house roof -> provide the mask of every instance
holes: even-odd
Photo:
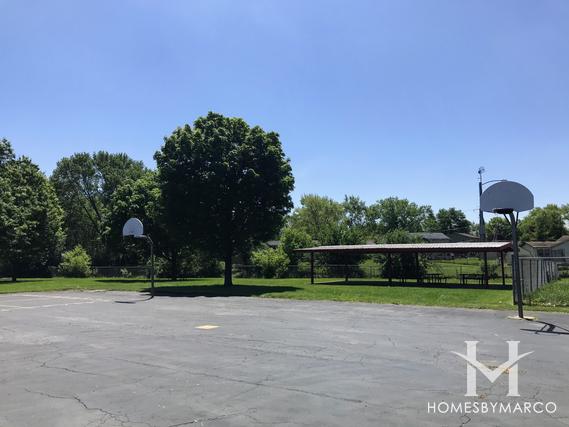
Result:
[[[474,239],[479,239],[479,236],[474,235],[469,233],[455,232],[453,232],[452,235],[462,236],[462,237]]]
[[[448,236],[443,233],[439,232],[418,232],[414,233],[410,233],[411,236],[415,236],[420,237],[426,240],[451,240]]]
[[[384,244],[362,245],[346,245],[324,246],[298,249],[294,252],[317,253],[315,252],[328,253],[430,253],[459,253],[482,252],[506,252],[512,250],[512,242],[460,242],[458,243],[424,243],[402,244]]]
[[[569,235],[566,235],[554,241],[530,241],[526,242],[526,244],[532,247],[537,248],[550,248],[558,246],[565,243],[569,241]]]

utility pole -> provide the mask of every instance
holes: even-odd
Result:
[[[486,237],[485,226],[483,212],[479,202],[479,233],[480,242],[486,242]],[[485,171],[485,167],[481,166],[478,171],[479,177],[479,201],[482,195],[483,191],[483,174]],[[488,264],[487,253],[485,252],[483,253],[484,269],[484,283],[488,286]]]

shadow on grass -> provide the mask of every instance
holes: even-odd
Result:
[[[170,297],[225,297],[238,296],[243,297],[260,296],[264,294],[290,292],[300,290],[300,288],[289,286],[274,286],[252,285],[241,285],[225,286],[221,284],[213,284],[215,285],[163,286],[156,286],[153,294],[157,297],[161,297],[165,296]],[[143,291],[150,293],[150,287]]]
[[[117,278],[99,278],[94,280],[99,283],[116,284],[129,284],[146,283],[150,283],[150,279],[146,278],[138,278],[134,279],[124,278],[125,279]],[[155,279],[155,284],[167,283],[190,282],[204,280],[197,278],[190,278],[178,279],[178,281],[174,281],[170,279],[164,278]]]
[[[30,283],[45,282],[50,278],[42,278],[22,279],[18,279],[15,282],[10,279],[8,279],[0,278],[0,284],[9,284]]]
[[[315,283],[315,285],[322,285],[363,286],[397,287],[411,287],[424,288],[447,289],[467,289],[490,290],[512,290],[512,285],[492,284],[487,285],[471,284],[449,283],[422,283],[394,281],[391,282],[387,281],[373,281],[351,280],[347,282],[344,280],[337,280],[326,282],[323,281]]]

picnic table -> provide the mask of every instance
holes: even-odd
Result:
[[[430,283],[436,283],[440,284],[444,282],[445,284],[447,279],[446,278],[443,274],[439,273],[426,273],[425,275],[424,273],[424,278],[425,282]]]
[[[482,274],[466,273],[462,273],[460,274],[459,275],[460,283],[463,285],[467,285],[469,280],[472,280],[476,282],[480,285],[484,284],[484,275]]]

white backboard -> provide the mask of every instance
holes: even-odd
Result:
[[[483,192],[481,196],[480,203],[481,209],[485,212],[493,212],[500,209],[512,209],[513,211],[520,212],[531,210],[534,206],[534,196],[524,185],[511,181],[502,181],[492,185]]]
[[[144,234],[143,225],[141,221],[139,219],[135,218],[131,218],[124,224],[123,229],[123,237],[130,236],[141,236]]]

